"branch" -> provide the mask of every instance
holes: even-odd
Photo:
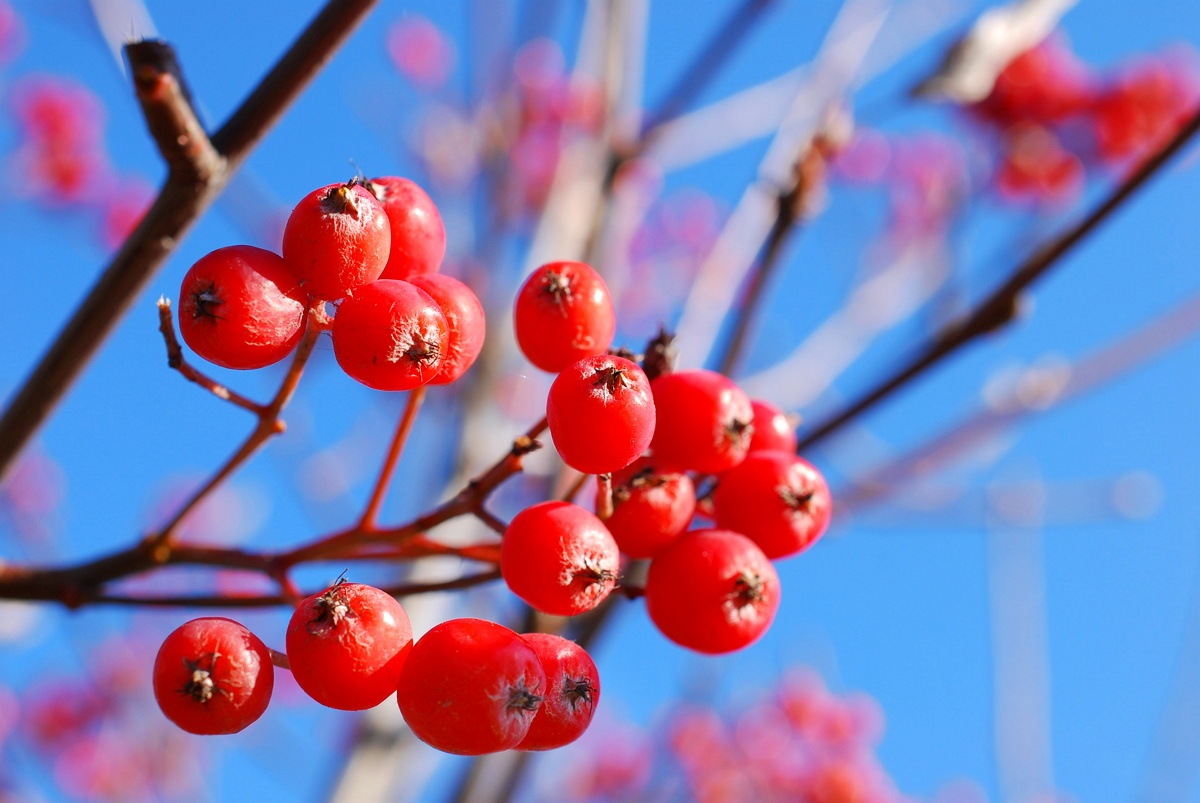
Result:
[[[282,596],[173,596],[153,597],[106,595],[98,595],[81,600],[86,603],[161,607],[192,607],[247,608],[270,607],[290,602]],[[501,572],[496,570],[460,577],[447,581],[398,585],[381,588],[387,593],[397,598],[432,592],[462,589],[501,579]],[[302,592],[305,597],[317,592]]]
[[[195,222],[221,191],[236,168],[378,0],[331,0],[222,128],[209,141],[194,114],[188,92],[170,46],[161,42],[139,42],[127,46],[136,90],[150,130],[169,167],[168,177],[150,209],[113,259],[0,417],[0,480],[5,475],[19,453],[48,416],[146,284]]]
[[[1199,109],[1167,144],[1144,163],[1103,202],[1080,222],[1043,247],[1017,268],[1006,282],[983,301],[963,320],[949,327],[917,357],[855,402],[806,435],[797,447],[802,451],[832,434],[979,336],[1001,329],[1013,319],[1019,294],[1053,266],[1117,209],[1170,160],[1200,129]]]

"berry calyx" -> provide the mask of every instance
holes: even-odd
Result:
[[[681,469],[709,473],[717,473],[728,470],[742,461],[748,452],[753,432],[753,408],[746,394],[727,377],[708,370],[689,370],[659,376],[651,383],[658,420],[650,449],[661,461]]]
[[[413,647],[397,683],[397,701],[404,719],[417,737],[438,750],[463,755],[477,755],[515,748],[525,737],[543,701],[545,674],[536,652],[520,635],[498,624],[478,619],[458,619],[440,623],[425,634]]]
[[[410,390],[431,381],[438,376],[447,353],[448,323],[440,306],[423,290],[408,282],[396,280],[378,280],[362,287],[342,302],[334,319],[332,334],[335,356],[343,371],[358,382],[378,390],[393,391]]]
[[[237,733],[260,718],[266,709],[273,690],[274,670],[267,647],[240,623],[221,617],[198,618],[184,624],[169,635],[159,649],[153,669],[153,686],[155,697],[165,716],[188,733],[207,735]]]
[[[274,364],[289,354],[302,336],[307,319],[307,297],[281,257],[269,251],[251,246],[232,246],[215,250],[198,260],[185,275],[180,291],[179,326],[183,338],[190,348],[207,361],[227,368],[247,370]]]
[[[557,374],[582,358],[603,354],[608,350],[615,332],[615,314],[610,294],[603,280],[594,269],[582,262],[557,262],[543,265],[531,274],[517,295],[514,313],[514,327],[519,346],[531,363],[545,371]]]
[[[576,740],[586,731],[593,718],[600,697],[600,678],[595,664],[584,648],[573,642],[556,635],[540,633],[532,633],[521,636],[537,655],[545,674],[544,699],[534,717],[528,732],[516,749],[523,750],[546,750],[558,748]]]
[[[379,278],[388,260],[391,239],[390,226],[384,207],[369,191],[353,182],[323,187],[310,193],[294,208],[285,226],[282,251],[284,259],[306,292],[319,299],[332,300],[340,299],[362,286]]]
[[[769,450],[751,453],[742,464],[722,474],[712,498],[717,526],[742,533],[754,541],[772,560],[793,555],[811,546],[826,531],[832,511],[830,491],[822,474],[808,462],[792,453]]]
[[[384,207],[390,226],[390,249],[385,268],[379,278],[409,280],[415,276],[436,273],[440,268],[446,248],[446,236],[442,219],[436,206],[425,191],[417,184],[406,178],[390,176],[367,180],[362,184]]]
[[[774,568],[762,550],[746,536],[727,530],[707,529],[687,532],[651,562],[645,592],[648,614],[661,632],[677,644],[703,653],[718,654],[740,649],[754,642],[766,631],[774,617],[779,603],[779,580]]]
[[[619,552],[616,544],[603,522],[590,512],[569,502],[547,501],[530,507],[515,516],[505,532],[501,547],[501,573],[511,591],[539,612],[561,616],[572,616],[594,609],[615,587],[619,565]]]
[[[470,288],[452,277],[434,273],[410,276],[409,282],[424,291],[438,304],[447,321],[447,335],[443,348],[443,358],[441,370],[427,384],[436,385],[450,384],[462,376],[475,361],[483,347],[485,336],[485,317],[483,308],[479,300]]]
[[[640,459],[612,476],[613,513],[605,522],[622,553],[636,559],[653,558],[673,542],[690,524],[695,508],[695,492],[693,483],[686,473],[661,465],[654,457]]]
[[[585,474],[603,474],[620,470],[642,455],[650,443],[655,427],[655,409],[649,382],[641,368],[631,361],[620,357],[598,355],[580,360],[561,372],[550,388],[547,404],[548,425],[557,450],[565,463]]]
[[[412,645],[412,632],[408,617],[398,601],[386,592],[368,585],[340,582],[325,591],[307,598],[294,612],[287,629],[286,648],[291,670],[298,685],[312,698],[323,705],[340,710],[363,710],[379,704],[395,690],[402,666]]]

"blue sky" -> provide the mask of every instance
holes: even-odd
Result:
[[[1105,519],[1043,529],[1054,775],[1060,789],[1081,800],[1105,803],[1133,795],[1169,690],[1200,565],[1200,382],[1200,343],[1190,341],[1110,384],[1018,425],[1004,440],[1002,457],[961,475],[977,495],[992,481],[1042,479],[1054,490],[1146,471],[1162,489],[1162,503],[1149,519]],[[880,700],[889,721],[880,756],[902,791],[927,799],[954,777],[974,778],[996,799],[986,517],[902,516],[888,509],[836,530],[810,552],[780,564],[784,599],[777,622],[762,642],[735,656],[702,659],[658,637],[638,604],[628,606],[596,652],[610,709],[649,725],[693,678],[716,675],[719,699],[745,700],[797,662],[817,666],[834,688],[863,690]],[[1200,290],[1199,175],[1194,147],[1034,288],[1035,311],[1005,332],[972,346],[865,418],[866,427],[809,455],[842,482],[848,466],[909,448],[981,406],[981,387],[999,369],[1056,354],[1073,361],[1114,340]],[[60,463],[67,480],[60,555],[78,558],[128,543],[146,524],[146,509],[174,478],[201,476],[222,460],[248,427],[243,413],[223,406],[165,370],[153,301],[177,294],[182,273],[204,252],[247,239],[230,207],[218,205],[202,219],[142,296],[41,435],[39,446]],[[350,158],[370,173],[419,175],[420,167],[395,146],[417,111],[417,97],[391,70],[382,44],[387,25],[410,11],[428,16],[467,51],[467,3],[384,2],[251,157],[246,167],[273,202],[285,209],[311,189],[345,177]],[[16,387],[106,259],[82,220],[9,197],[0,221],[8,302],[4,344],[0,348],[0,394]],[[160,34],[176,46],[195,96],[210,124],[223,119],[317,8],[319,3],[149,3]],[[333,509],[306,513],[281,475],[290,462],[345,436],[365,416],[391,417],[399,401],[364,391],[334,372],[327,343],[292,416],[297,446],[278,441],[239,477],[239,486],[265,516],[252,544],[290,544],[337,523]],[[125,81],[78,0],[15,1],[28,29],[28,45],[0,82],[38,71],[73,76],[104,100],[109,115],[105,142],[118,169],[158,182],[163,170]],[[866,191],[834,188],[827,212],[790,248],[765,328],[780,339],[751,351],[751,366],[767,363],[779,342],[795,344],[833,310],[859,267],[862,221],[879,219],[879,199]],[[294,750],[314,730],[330,745],[351,729],[351,718],[297,703],[269,713],[262,730],[283,737],[269,743],[250,732],[210,749],[219,760],[209,783],[213,799],[250,800],[283,786],[293,799],[318,800],[332,777],[336,752],[318,762]],[[1101,69],[1181,42],[1200,47],[1200,4],[1183,0],[1131,5],[1113,0],[1088,0],[1066,16],[1062,25],[1082,60]],[[20,688],[48,670],[78,670],[78,648],[135,622],[163,633],[186,615],[44,608],[33,633],[6,644],[0,682]],[[699,100],[705,104],[811,58],[838,7],[836,3],[781,0]],[[968,294],[976,298],[1070,212],[1043,222],[985,202],[974,211],[956,248]],[[734,2],[703,4],[664,0],[651,7],[644,94],[653,103]],[[424,509],[438,496],[437,474],[452,467],[443,447],[457,421],[448,407],[427,412],[387,515],[396,520]],[[696,186],[732,206],[765,150],[761,140],[665,179],[668,191]],[[844,398],[862,391],[929,333],[920,316],[883,337],[835,386]],[[948,39],[943,33],[864,90],[864,103],[894,97],[934,64]],[[882,130],[904,134],[929,128],[962,140],[968,131],[945,109],[912,108],[889,117]],[[251,396],[265,397],[280,373],[270,369],[252,374],[217,373]],[[579,7],[566,3],[552,26],[570,56]],[[250,616],[268,643],[281,647],[283,613]],[[10,116],[0,120],[0,143],[8,153],[16,140]],[[498,276],[515,282],[518,247]],[[40,777],[27,754],[11,772]],[[451,253],[463,232],[450,222]],[[0,558],[19,556],[4,542]],[[301,579],[320,583],[322,569]]]

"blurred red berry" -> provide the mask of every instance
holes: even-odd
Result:
[[[427,19],[416,14],[405,17],[393,24],[387,34],[386,49],[398,71],[419,88],[425,90],[436,90],[444,84],[453,67],[454,55],[453,46],[439,28]],[[390,278],[405,278],[398,276]]]
[[[760,400],[750,400],[753,413],[753,432],[749,447],[750,452],[769,450],[795,452],[798,444],[798,440],[793,424],[782,410],[767,402]]]

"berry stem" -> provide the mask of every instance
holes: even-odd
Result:
[[[375,529],[378,514],[381,508],[405,444],[414,424],[417,414],[425,396],[426,386],[419,386],[408,393],[405,407],[392,440],[371,496],[358,524],[360,530],[369,532]]]
[[[270,656],[272,664],[276,667],[290,671],[290,663],[286,654],[268,647],[268,652]]]
[[[611,474],[598,474],[597,477],[599,492],[597,499],[597,517],[603,521],[607,521],[613,514],[614,510]]]
[[[185,359],[174,329],[170,300],[162,296],[158,302],[160,329],[166,345],[169,367],[177,371],[186,379],[201,386],[219,398],[251,412],[260,417],[264,414],[266,408],[262,405],[238,394],[210,378],[190,365]]]

